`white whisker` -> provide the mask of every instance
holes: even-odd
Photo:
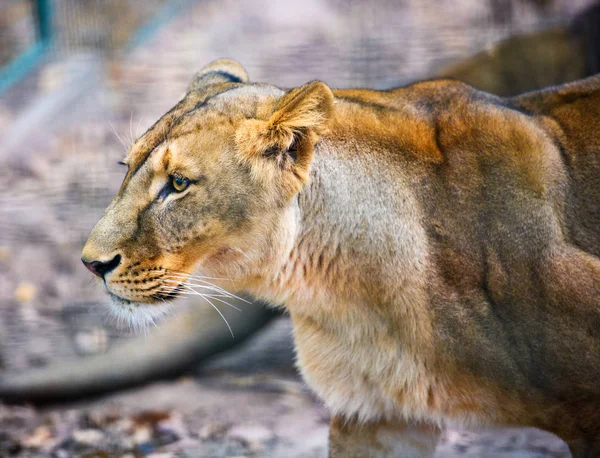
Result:
[[[184,285],[193,287],[202,288],[210,290],[224,294],[230,298],[234,298],[239,300],[250,304],[251,302],[228,291],[222,288],[215,285],[200,285],[195,283],[185,282],[179,282]],[[177,282],[177,280],[170,280],[168,279],[164,281],[173,282]]]
[[[228,328],[232,336],[232,338],[235,338],[234,334],[231,327],[223,314],[209,298],[202,294],[194,290],[188,286],[186,285],[182,285],[184,286],[189,289],[189,290],[188,294],[193,295],[197,295],[201,297],[205,300],[217,311],[224,321]],[[185,292],[181,292],[181,294],[185,294]]]
[[[223,319],[227,326],[232,336],[232,338],[235,338],[234,334],[231,327],[223,314],[209,299],[205,298],[209,303],[219,314]]]
[[[230,281],[234,282],[234,281],[231,277],[231,276],[227,270],[227,269],[220,260],[217,260],[221,266],[223,270],[229,278]]]
[[[200,281],[204,284],[200,285],[196,283],[191,283],[188,278],[170,277],[165,277],[165,281],[178,283],[183,284],[188,284],[197,286],[203,288],[210,289],[215,291],[219,291],[224,293],[229,294],[226,290],[212,283],[204,281],[198,280],[193,281]]]
[[[135,133],[136,133],[136,138],[139,138],[139,129],[142,121],[144,117],[143,115],[139,120],[137,125]]]
[[[184,277],[188,278],[203,279],[215,280],[230,281],[234,281],[230,278],[215,277],[207,276],[202,276],[179,271],[171,270],[166,271],[167,274],[173,274]]]
[[[210,294],[201,293],[194,289],[194,285],[178,282],[178,285],[164,285],[160,287],[159,294],[167,294],[176,292],[182,295],[197,295],[207,300],[211,299],[216,300],[238,311],[242,312],[241,309],[226,301],[221,298],[232,298],[226,291],[225,294]],[[181,288],[185,288],[186,290],[181,291]],[[174,281],[172,280],[165,280],[168,281]]]
[[[218,289],[222,291],[227,292],[227,294],[233,295],[234,294],[229,292],[220,286],[216,285],[201,278],[195,278],[191,276],[172,275],[170,274],[165,276],[165,278],[171,281],[181,281],[185,283],[190,281],[188,280],[199,281],[213,288]],[[210,278],[209,276],[204,278]]]
[[[112,129],[113,133],[114,133],[125,150],[129,149],[128,148],[127,144],[125,143],[116,130],[110,121],[109,122],[110,128]]]
[[[130,120],[130,144],[133,144],[134,139],[133,136],[133,116],[134,110],[131,111]]]
[[[190,291],[183,291],[179,293],[182,295],[195,296],[199,296],[208,301],[210,299],[218,301],[242,313],[242,309],[224,300],[217,296],[213,295],[206,295],[190,289]]]
[[[243,310],[231,304],[226,301],[215,296],[211,296],[211,299],[216,300],[236,310],[240,312]]]

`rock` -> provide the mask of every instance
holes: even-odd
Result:
[[[274,432],[263,425],[253,424],[243,424],[241,425],[235,426],[229,431],[228,436],[229,438],[240,441],[252,451],[256,452],[262,449],[269,442],[276,438]]]
[[[34,284],[26,282],[21,282],[17,287],[15,291],[15,297],[18,302],[23,303],[31,302],[37,295],[37,288]]]
[[[174,432],[170,430],[157,430],[153,439],[153,443],[158,447],[162,447],[162,446],[171,444],[179,441],[180,437]]]
[[[224,423],[208,423],[202,427],[198,433],[198,437],[202,440],[216,440],[224,437],[228,430],[230,429],[231,425]]]
[[[89,446],[99,446],[102,442],[104,438],[104,434],[102,431],[95,429],[85,429],[81,430],[77,430],[73,432],[73,439],[79,444]]]
[[[49,442],[52,440],[52,432],[48,426],[40,426],[34,430],[33,434],[25,438],[22,443],[27,448],[34,448],[39,449],[47,447]]]
[[[52,458],[69,458],[69,453],[65,450],[61,449],[59,449],[52,452]]]
[[[152,436],[152,431],[151,427],[145,425],[136,427],[133,435],[133,439],[134,443],[139,445],[151,442]]]
[[[196,439],[187,437],[180,440],[171,444],[166,445],[161,448],[163,452],[178,452],[184,450],[190,450],[197,449],[201,446],[201,442]]]
[[[189,435],[188,429],[180,413],[175,412],[171,412],[168,418],[157,422],[155,429],[156,436],[156,441],[161,445],[165,445],[176,441]]]
[[[155,448],[152,443],[148,442],[144,442],[146,443],[139,444],[137,445],[136,450],[138,453],[144,455],[142,456],[146,456],[154,453]]]

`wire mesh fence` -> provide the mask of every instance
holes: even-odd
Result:
[[[167,6],[173,6],[179,3],[172,0],[150,0],[142,2],[131,0],[54,0],[55,16],[56,46],[59,51],[66,54],[72,53],[85,49],[91,49],[111,54],[122,50],[127,47],[139,32]]]

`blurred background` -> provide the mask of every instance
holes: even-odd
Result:
[[[146,347],[162,348],[173,362],[178,358],[176,339],[150,331],[141,337],[111,322],[105,315],[103,290],[80,263],[80,252],[88,233],[118,189],[125,172],[118,164],[130,144],[181,98],[193,73],[215,58],[230,57],[242,63],[252,79],[290,88],[320,78],[333,87],[387,88],[442,74],[461,78],[489,91],[508,94],[584,76],[597,71],[595,2],[589,0],[365,0],[0,0],[0,456],[27,457],[113,456],[196,457],[213,456],[326,457],[328,414],[302,383],[294,370],[290,323],[285,316],[277,317],[237,346],[207,361],[195,354],[168,369],[134,377],[124,385],[145,385],[100,395],[97,389],[70,388],[75,369],[95,360],[118,372],[122,366],[116,360],[121,346],[137,342],[126,354],[142,357]],[[448,432],[439,448],[439,457],[569,457],[566,446],[548,434],[532,430],[502,430],[490,432]],[[20,391],[3,391],[3,384],[16,384],[47,375],[47,368],[55,372],[49,380],[46,401],[25,384]],[[180,303],[180,321],[202,308],[215,315],[204,303]],[[254,314],[251,305],[243,313]],[[109,379],[103,387],[112,390]]]

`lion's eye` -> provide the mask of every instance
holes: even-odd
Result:
[[[177,176],[173,176],[172,179],[172,185],[173,189],[177,192],[183,192],[189,186],[190,182],[191,181],[186,178],[185,178]]]

